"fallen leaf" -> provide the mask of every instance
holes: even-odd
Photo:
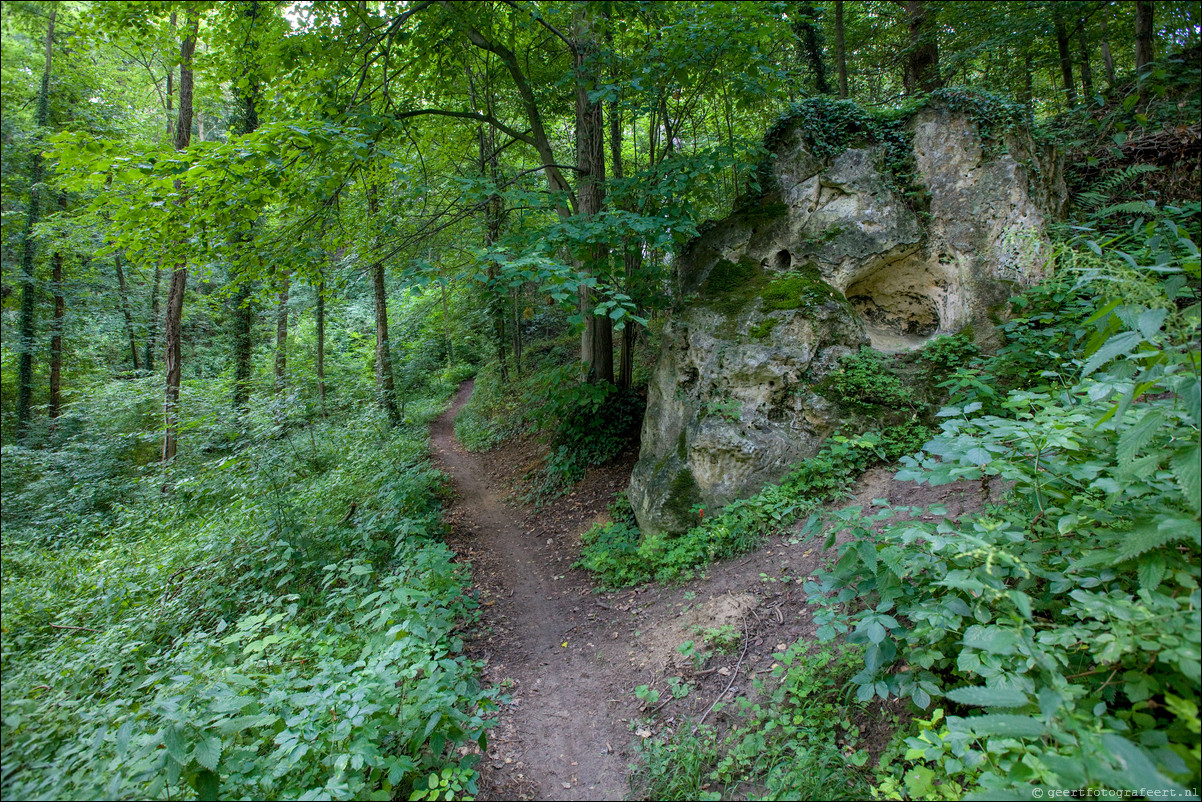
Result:
[[[636,735],[644,739],[652,737],[652,732],[648,729],[644,728],[636,729]]]

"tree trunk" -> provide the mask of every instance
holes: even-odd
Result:
[[[1111,88],[1115,83],[1115,72],[1113,59],[1109,43],[1106,16],[1109,4],[1102,8],[1100,18],[1101,50],[1107,83]]]
[[[579,179],[578,201],[580,215],[587,219],[600,213],[604,202],[605,161],[604,150],[605,133],[601,100],[590,98],[590,91],[595,88],[598,57],[593,15],[587,3],[576,6],[574,51],[576,72],[576,126],[577,164]],[[589,381],[613,383],[612,320],[607,316],[598,317],[593,313],[595,299],[592,290],[582,285],[578,291],[578,298],[584,325],[581,343],[582,361],[589,365]],[[596,276],[609,257],[605,246],[597,245],[587,249],[585,271]]]
[[[173,113],[173,84],[174,68],[167,64],[166,89],[166,129],[168,141],[174,141],[174,133],[175,121]],[[172,40],[173,39],[177,21],[177,13],[173,10],[170,15],[170,28]]]
[[[1085,25],[1086,21],[1084,17],[1080,17],[1078,21],[1077,32],[1078,55],[1079,67],[1083,96],[1087,99],[1093,96],[1092,73],[1089,58],[1088,46]]]
[[[1054,28],[1057,46],[1059,61],[1067,102],[1070,107],[1077,106],[1077,92],[1074,81],[1071,58],[1069,48],[1069,39],[1065,23],[1057,5],[1054,15]]]
[[[154,356],[157,346],[157,332],[160,325],[161,310],[160,305],[160,289],[162,274],[160,266],[156,264],[153,275],[150,300],[150,317],[144,354],[144,363],[148,372],[154,372]]]
[[[125,324],[126,331],[130,349],[132,368],[135,373],[140,370],[138,353],[132,316],[129,303],[127,285],[121,260],[120,255],[115,253],[115,266],[120,296],[120,305]]]
[[[848,96],[848,81],[845,44],[844,9],[844,0],[835,0],[835,26],[836,48],[835,56],[838,79],[838,97],[845,100]]]
[[[818,12],[811,2],[793,2],[790,10],[791,28],[796,40],[798,60],[804,62],[813,76],[815,91],[819,94],[829,94],[830,89],[822,56],[823,47],[818,26]]]
[[[234,378],[232,392],[232,400],[235,408],[244,411],[248,410],[253,374],[252,358],[253,354],[253,332],[255,315],[252,288],[249,281],[243,278],[238,281],[233,304],[233,346]]]
[[[454,363],[453,343],[450,332],[449,321],[449,306],[446,280],[440,281],[443,316],[443,327],[444,339],[447,351],[447,367],[450,368]]]
[[[906,78],[904,82],[908,94],[933,91],[941,86],[939,67],[937,5],[926,0],[906,0],[905,5],[909,27],[909,49],[906,67]]]
[[[63,291],[63,271],[64,257],[61,247],[54,252],[52,259],[52,290],[54,307],[50,346],[49,405],[48,413],[51,420],[61,415],[62,398],[61,393],[63,350],[62,346],[65,314],[65,297]],[[66,212],[67,200],[65,193],[60,193],[58,203],[61,211]]]
[[[371,266],[376,329],[376,357],[375,361],[377,392],[381,408],[386,414],[391,426],[399,425],[402,419],[398,407],[388,331],[388,320],[384,265],[382,259]],[[369,211],[373,220],[378,220],[378,192],[375,183],[368,185],[367,196]]]
[[[1147,65],[1154,60],[1153,17],[1153,4],[1151,0],[1136,0],[1135,5],[1136,31],[1135,49],[1136,71],[1141,73]]]
[[[234,377],[232,401],[235,408],[244,412],[248,410],[253,378],[253,333],[255,313],[252,298],[254,293],[252,284],[244,274],[234,276],[237,287],[234,297],[233,320],[233,347]],[[242,17],[246,20],[245,45],[242,49],[241,80],[234,84],[235,111],[230,124],[230,133],[236,136],[244,136],[253,133],[259,126],[258,110],[260,89],[256,55],[257,51],[256,25],[258,20],[259,2],[253,0],[245,6]],[[236,250],[244,254],[253,248],[253,235],[248,232],[236,234]],[[280,389],[279,367],[277,358],[276,391]]]
[[[500,284],[495,261],[489,260],[487,270],[489,317],[492,323],[493,337],[502,381],[508,382],[508,370],[506,362],[507,339],[506,334],[506,310],[508,293]],[[477,125],[478,160],[477,168],[480,176],[491,180],[495,188],[500,173],[498,156],[496,150],[496,132],[491,126]],[[487,251],[500,237],[503,198],[494,191],[483,208],[484,237],[483,244]],[[480,107],[472,72],[468,70],[469,86],[473,107]],[[485,95],[484,106],[492,112],[492,95],[488,83],[482,89]]]
[[[34,146],[31,158],[29,204],[22,244],[21,277],[22,298],[20,316],[17,421],[17,437],[25,437],[32,419],[33,377],[33,359],[35,348],[36,322],[35,244],[33,231],[40,219],[41,188],[43,172],[40,141]],[[58,4],[52,4],[45,41],[45,62],[41,85],[38,95],[34,122],[40,139],[42,129],[49,123],[49,88],[51,73],[54,29]]]
[[[387,298],[386,300],[384,266],[382,261],[378,261],[371,267],[373,284],[376,330],[376,381],[381,407],[388,417],[390,425],[395,426],[401,422],[397,401],[388,331]]]
[[[1029,49],[1024,53],[1023,64],[1023,83],[1019,99],[1021,104],[1030,112],[1033,108],[1034,84],[1034,57]]]
[[[276,320],[276,349],[274,367],[274,389],[277,394],[282,392],[286,388],[287,378],[288,315],[288,307],[290,292],[290,276],[288,271],[284,271],[282,288],[279,293],[278,298]]]
[[[325,353],[325,298],[326,288],[324,272],[319,268],[317,279],[316,294],[316,352],[315,365],[320,408],[322,417],[326,417],[327,413],[326,404],[326,390],[324,365]]]
[[[187,261],[181,257],[172,273],[166,311],[165,332],[165,353],[166,383],[164,408],[165,430],[162,453],[163,464],[170,462],[177,453],[176,410],[179,398],[182,373],[181,327],[184,298],[187,282]],[[192,64],[199,24],[199,16],[190,15],[186,34],[181,42],[180,84],[179,91],[179,113],[174,142],[177,151],[184,151],[189,147],[191,139],[193,91],[193,73]],[[182,182],[176,181],[177,192],[182,190]]]
[[[512,297],[513,320],[510,328],[511,332],[512,350],[515,372],[519,379],[522,375],[521,363],[522,365],[523,343],[522,332],[523,312],[521,305],[521,295],[520,290],[515,288],[511,293]]]
[[[615,100],[611,105],[609,117],[611,161],[613,177],[619,181],[624,177],[624,168],[622,152],[622,121],[619,108]],[[624,389],[630,389],[632,382],[634,336],[634,321],[626,319],[622,331],[621,346],[617,385]],[[631,242],[630,237],[625,237],[622,244],[625,294],[633,298],[633,287],[636,275],[641,263],[632,257],[636,254],[641,255],[641,242]],[[625,209],[627,204],[621,204]]]

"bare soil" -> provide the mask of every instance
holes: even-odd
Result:
[[[717,700],[729,701],[772,672],[774,654],[797,640],[814,640],[815,624],[798,583],[833,556],[823,551],[821,537],[800,544],[777,537],[753,554],[709,567],[704,577],[678,586],[647,586],[615,592],[595,587],[586,571],[570,567],[579,559],[581,535],[595,522],[607,520],[607,505],[626,485],[636,455],[632,450],[591,471],[574,491],[537,510],[513,501],[514,491],[543,454],[537,442],[519,439],[484,455],[466,452],[454,437],[453,420],[474,389],[470,380],[461,387],[451,407],[431,426],[434,458],[452,478],[455,496],[447,512],[450,545],[470,564],[482,615],[469,638],[468,654],[485,662],[484,680],[507,694],[480,765],[480,799],[622,800],[633,793],[627,777],[634,742],[707,715],[706,722],[723,726],[734,708],[711,710]],[[986,499],[977,483],[962,483],[937,488],[894,482],[890,468],[865,472],[840,507],[883,499],[895,505],[946,504],[949,517],[978,509]],[[863,728],[869,751],[878,754],[890,737],[886,716],[875,716]],[[647,705],[633,695],[641,684],[658,690],[659,699]],[[670,689],[688,686],[688,693],[676,698]],[[692,656],[681,651],[688,640],[696,647]]]

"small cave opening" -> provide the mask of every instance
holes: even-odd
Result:
[[[916,349],[940,331],[941,323],[939,310],[934,297],[938,289],[929,273],[920,265],[901,265],[893,264],[848,286],[845,296],[863,320],[873,348],[885,352],[896,352]]]
[[[774,258],[774,266],[777,271],[784,272],[788,271],[791,267],[792,263],[792,257],[788,250],[782,250],[777,252]]]

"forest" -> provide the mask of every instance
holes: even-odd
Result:
[[[1202,774],[1202,8],[1193,0],[736,0],[29,0],[0,6],[2,585],[2,789],[4,799],[1023,799],[1073,795],[1197,799]]]

